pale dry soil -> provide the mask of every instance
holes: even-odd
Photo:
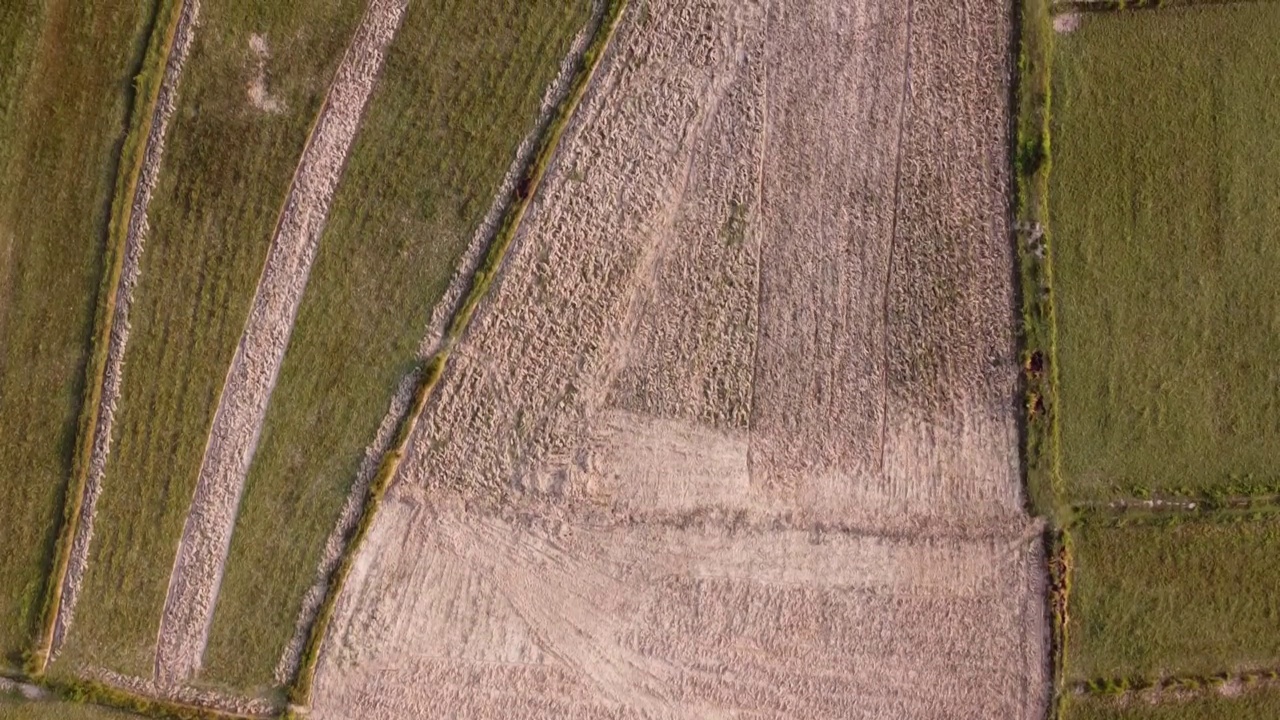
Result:
[[[996,0],[942,0],[755,2],[735,0],[633,0],[611,49],[559,150],[506,263],[411,437],[409,452],[358,557],[321,655],[311,717],[567,717],[1041,718],[1048,695],[1043,563],[1037,526],[1023,515],[1017,456],[1012,258],[1006,216],[1007,7]]]

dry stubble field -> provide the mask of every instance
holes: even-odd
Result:
[[[674,0],[633,4],[539,191],[504,268],[416,427],[408,455],[358,556],[320,659],[312,717],[392,717],[430,712],[452,716],[714,717],[749,711],[763,717],[1042,717],[1047,703],[1047,640],[1040,533],[1023,513],[1017,458],[1011,250],[1007,238],[1008,9],[996,2],[752,3]]]

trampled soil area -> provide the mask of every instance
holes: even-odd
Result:
[[[503,270],[418,425],[407,456],[357,561],[321,657],[313,717],[396,717],[445,710],[451,717],[715,717],[748,710],[762,717],[1042,717],[1048,691],[1039,529],[1023,515],[1017,460],[1012,256],[1007,225],[1008,8],[996,2],[758,3],[647,0],[630,6],[603,66],[567,134]]]

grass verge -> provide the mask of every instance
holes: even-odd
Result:
[[[204,0],[166,144],[164,165],[183,172],[161,172],[149,211],[151,229],[134,295],[131,341],[125,352],[124,373],[111,454],[108,459],[81,599],[63,655],[65,668],[84,662],[134,675],[149,676],[169,574],[202,457],[209,424],[294,167],[329,82],[363,5],[357,1],[242,4],[225,0]],[[270,57],[264,61],[274,111],[255,107],[247,89],[257,72],[259,59],[250,44],[253,33],[264,38]]]
[[[1078,29],[1058,37],[1054,65],[1054,147],[1051,195],[1055,253],[1062,474],[1071,501],[1098,501],[1116,497],[1242,495],[1280,491],[1280,383],[1275,382],[1275,360],[1280,351],[1280,169],[1280,78],[1275,38],[1280,36],[1280,4],[1256,3],[1084,16]]]
[[[206,653],[203,680],[243,688],[269,686],[281,650],[288,642],[325,543],[396,386],[414,364],[425,327],[484,215],[522,138],[533,128],[543,91],[551,81],[575,34],[590,18],[590,0],[491,0],[469,3],[431,0],[411,4],[390,50],[344,170],[248,476]]]
[[[58,542],[60,504],[70,507],[76,494],[69,488],[78,417],[83,409],[97,289],[111,263],[110,240],[118,208],[112,194],[132,167],[138,117],[145,113],[147,73],[134,77],[145,64],[154,4],[120,1],[91,4],[66,2],[10,3],[0,14],[7,73],[0,87],[3,174],[0,178],[0,388],[0,426],[7,429],[0,447],[0,544],[8,550],[0,558],[0,664],[17,665],[36,656],[47,612],[41,613],[47,581],[65,566],[63,547]]]
[[[329,579],[324,601],[308,637],[297,677],[289,690],[290,702],[301,705],[308,704],[320,650],[340,592],[353,563],[361,541],[369,530],[380,502],[399,465],[409,438],[433,389],[443,373],[452,344],[464,333],[476,308],[492,283],[514,238],[529,202],[539,186],[560,139],[584,94],[605,50],[613,35],[628,0],[607,0],[604,17],[584,55],[574,76],[568,97],[556,111],[556,115],[540,143],[533,162],[520,184],[530,190],[524,198],[517,199],[505,217],[484,259],[458,312],[454,317],[446,334],[445,347],[423,367],[411,407],[399,427],[391,448],[383,459],[372,484],[359,521],[345,545],[346,550],[338,567]]]

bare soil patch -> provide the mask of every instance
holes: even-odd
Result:
[[[359,554],[320,659],[314,717],[397,717],[444,713],[454,717],[715,717],[750,711],[764,717],[1043,717],[1047,695],[1043,560],[1038,537],[1023,515],[1017,460],[1012,264],[1005,204],[1009,9],[996,2],[853,4],[649,0],[632,5],[493,286],[419,422],[394,487]]]
[[[342,167],[378,73],[386,49],[398,26],[408,0],[372,0],[345,54],[300,161],[259,282],[252,307],[223,388],[172,574],[157,642],[155,678],[165,683],[185,680],[199,669],[243,485],[275,382]]]

